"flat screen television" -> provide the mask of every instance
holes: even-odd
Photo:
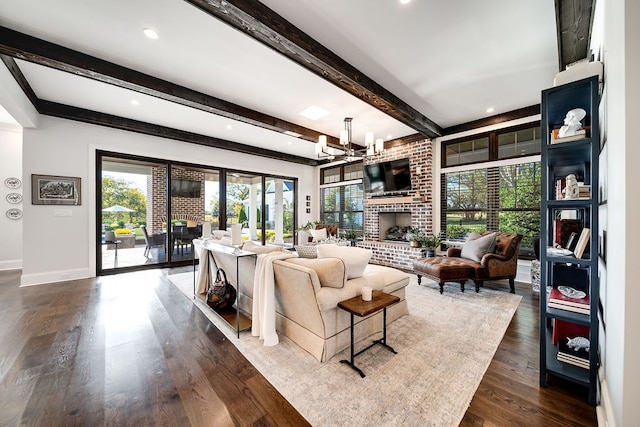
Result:
[[[171,196],[173,197],[196,198],[200,198],[201,194],[201,187],[202,183],[199,181],[180,179],[171,179]]]
[[[411,182],[410,163],[408,158],[401,159],[365,165],[363,171],[364,192],[372,194],[408,191],[412,189]]]

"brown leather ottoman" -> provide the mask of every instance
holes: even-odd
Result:
[[[413,261],[413,269],[418,278],[418,284],[421,285],[421,276],[424,275],[438,282],[441,295],[443,292],[443,287],[445,282],[458,282],[461,286],[461,292],[464,292],[466,281],[473,276],[473,268],[455,258],[443,257],[432,257],[430,258],[420,258]]]

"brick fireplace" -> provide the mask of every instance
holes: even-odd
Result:
[[[433,157],[432,142],[428,140],[423,140],[414,143],[388,149],[383,154],[368,162],[372,163],[409,157],[411,168],[412,190],[398,196],[388,197],[377,197],[365,196],[364,205],[364,225],[365,239],[357,245],[373,251],[372,263],[396,267],[407,270],[412,270],[412,260],[421,257],[423,249],[411,247],[406,241],[391,241],[385,238],[386,232],[392,222],[396,225],[416,227],[428,234],[433,233]]]

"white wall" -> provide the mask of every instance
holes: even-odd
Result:
[[[606,359],[604,369],[604,380],[611,412],[608,416],[610,424],[620,426],[640,425],[640,366],[637,361],[640,348],[640,335],[637,328],[640,323],[640,312],[637,308],[640,297],[640,290],[637,283],[637,266],[640,250],[636,242],[640,227],[638,216],[640,209],[640,196],[637,189],[638,176],[637,171],[640,154],[637,125],[640,108],[640,66],[637,51],[640,46],[640,33],[636,24],[640,16],[640,4],[634,0],[606,0],[604,7],[604,58],[607,96],[606,113],[606,126],[609,162],[608,173],[608,240],[609,244],[607,269]]]
[[[255,172],[294,177],[299,179],[299,191],[300,213],[305,211],[304,195],[311,195],[313,204],[317,205],[318,178],[314,167],[296,164],[154,137],[49,117],[41,116],[38,129],[24,129],[23,176],[28,178],[32,173],[80,177],[82,181],[81,195],[83,204],[75,206],[24,205],[24,248],[22,285],[45,283],[95,276],[95,153],[97,149],[193,163],[207,166],[233,168]],[[31,194],[30,182],[25,182],[24,193]],[[61,211],[71,216],[56,216]]]
[[[0,172],[0,185],[2,189],[0,193],[0,228],[2,237],[0,239],[0,270],[17,269],[21,268],[23,247],[22,240],[23,225],[24,219],[13,220],[8,218],[5,213],[9,209],[16,208],[22,210],[25,203],[29,203],[28,199],[18,204],[9,203],[6,199],[8,193],[18,193],[26,197],[24,181],[20,188],[14,189],[7,188],[4,184],[5,179],[9,177],[16,177],[22,179],[22,130],[17,130],[0,128]]]

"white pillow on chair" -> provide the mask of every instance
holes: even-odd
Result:
[[[477,233],[471,234],[463,246],[461,252],[460,257],[480,262],[483,256],[490,251],[492,252],[495,247],[496,232],[482,236]]]
[[[329,237],[328,236],[326,228],[321,228],[323,229],[317,229],[319,230],[313,229],[309,230],[309,231],[313,238],[312,242],[317,242],[325,240]]]

